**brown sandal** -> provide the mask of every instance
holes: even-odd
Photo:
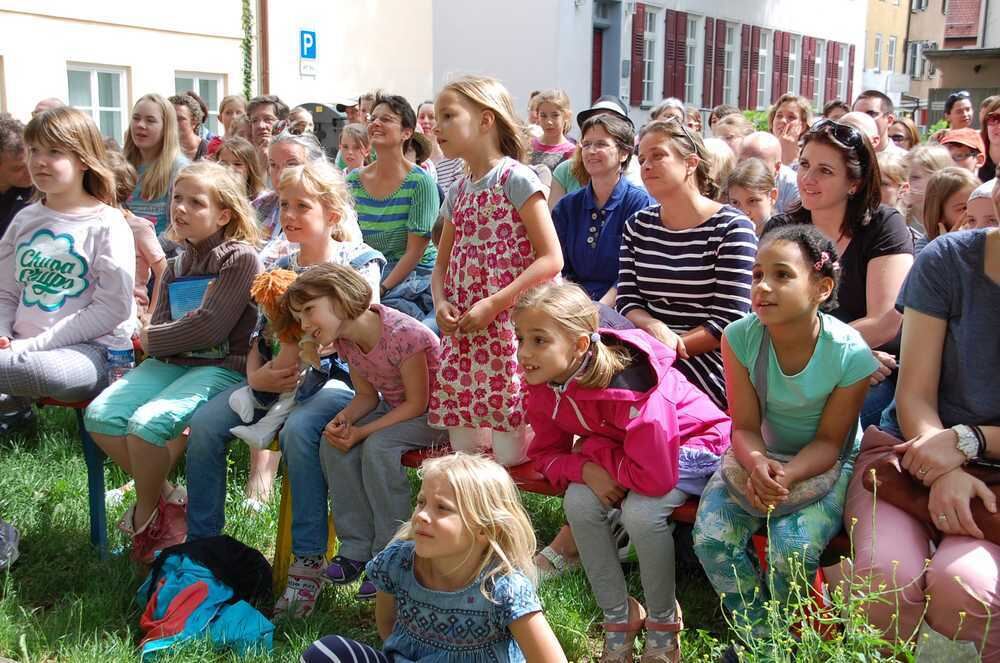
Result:
[[[609,648],[606,643],[598,663],[632,663],[635,640],[641,631],[646,620],[646,612],[642,605],[630,595],[627,600],[629,607],[629,621],[625,623],[603,623],[604,632],[622,632],[626,634],[625,641],[620,647]]]
[[[656,622],[646,619],[645,625],[646,631],[672,632],[677,634],[672,644],[668,646],[654,649],[647,646],[640,659],[640,663],[681,663],[681,653],[680,632],[683,628],[683,620],[681,608],[678,602],[676,606],[676,622]]]

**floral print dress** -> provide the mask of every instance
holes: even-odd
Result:
[[[503,310],[485,329],[470,333],[457,332],[442,339],[442,353],[436,388],[431,395],[429,405],[429,423],[436,427],[490,428],[498,432],[515,432],[524,426],[524,396],[516,355],[517,347],[510,310]],[[504,186],[516,164],[513,160],[505,160],[504,169],[494,186],[479,192],[467,191],[470,181],[466,178],[460,182],[452,217],[455,229],[452,251],[444,286],[445,297],[463,314],[479,301],[498,292],[511,283],[535,260],[534,251],[519,213],[504,191]]]

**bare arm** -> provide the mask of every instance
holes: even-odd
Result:
[[[870,347],[877,348],[892,340],[898,334],[903,317],[895,308],[895,303],[907,274],[913,263],[912,254],[894,254],[874,258],[868,264],[866,283],[866,317],[850,322],[851,326],[858,330]]]
[[[429,371],[427,361],[426,352],[422,351],[407,358],[401,365],[401,373],[404,386],[405,398],[404,402],[395,407],[384,415],[366,425],[359,427],[358,435],[365,438],[378,431],[419,416],[427,411],[429,396]]]
[[[510,631],[525,657],[526,663],[562,663],[567,660],[561,646],[542,612],[535,612],[518,619],[510,624]]]
[[[408,232],[405,252],[391,272],[382,280],[382,287],[389,290],[404,281],[419,263],[431,238]]]
[[[389,637],[394,627],[396,620],[396,603],[393,595],[379,591],[376,593],[375,606],[375,619],[378,634],[383,641]]]

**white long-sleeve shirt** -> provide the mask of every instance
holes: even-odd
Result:
[[[56,212],[37,202],[20,211],[0,242],[0,335],[13,339],[11,347],[15,352],[48,350],[85,342],[93,342],[110,347],[131,347],[131,337],[135,327],[135,303],[132,293],[134,284],[135,250],[132,234],[121,212],[103,204],[90,213],[73,215]]]

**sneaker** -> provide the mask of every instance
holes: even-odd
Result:
[[[365,568],[366,562],[357,561],[339,555],[334,557],[322,574],[322,580],[331,584],[338,585],[350,584],[362,576]]]
[[[366,577],[359,587],[356,597],[359,600],[365,601],[374,599],[378,590],[373,582]]]
[[[300,560],[296,559],[289,569],[285,591],[275,604],[274,613],[275,618],[287,615],[297,619],[308,617],[312,613],[322,588],[322,582],[320,578],[323,572],[321,566],[315,568],[302,564]]]
[[[28,408],[0,413],[0,435],[8,435],[20,431],[34,423],[36,419],[36,415],[34,410],[29,404]]]
[[[19,558],[19,541],[20,537],[18,531],[10,524],[4,521],[0,520],[0,572],[6,571]]]
[[[167,501],[161,497],[156,509],[147,522],[137,529],[134,524],[134,506],[129,508],[118,523],[118,527],[132,538],[132,559],[142,564],[151,564],[158,553],[164,549],[185,542],[187,534],[186,509],[186,493],[183,502],[172,501],[177,493],[176,489]]]

